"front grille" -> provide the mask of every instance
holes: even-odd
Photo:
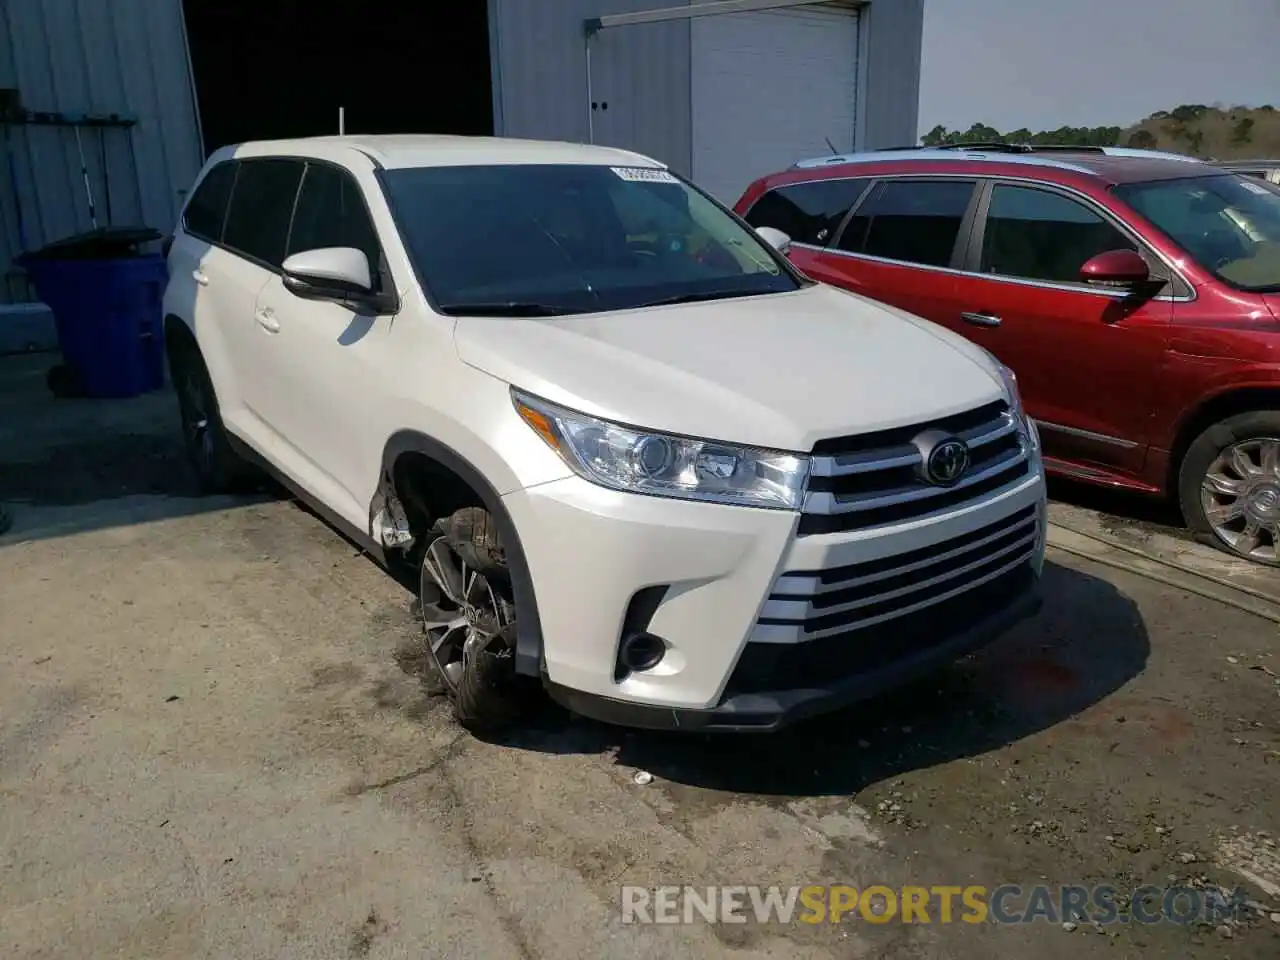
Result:
[[[864,628],[796,644],[750,642],[746,645],[726,688],[726,698],[740,694],[821,688],[855,674],[872,672],[924,652],[976,627],[994,611],[1008,606],[1033,587],[1035,575],[1030,563],[1026,561],[981,585],[926,608]]]
[[[824,686],[856,673],[873,671],[946,642],[972,628],[1031,588],[1034,580],[1033,562],[1039,531],[1038,507],[1031,505],[957,537],[898,554],[817,571],[789,571],[779,576],[728,684],[726,695]]]
[[[846,438],[823,440],[813,448],[810,480],[797,533],[801,536],[864,529],[934,515],[1015,484],[1030,474],[1028,444],[1006,402],[1000,401],[937,421]],[[922,456],[913,439],[929,430],[959,437],[970,450],[970,466],[963,479],[951,486],[937,486],[921,477]]]
[[[995,577],[1030,559],[1036,548],[1038,521],[1036,506],[1028,506],[969,533],[904,553],[820,571],[790,571],[780,575],[757,620],[751,640],[782,644],[801,643],[819,635],[862,628],[931,606]]]

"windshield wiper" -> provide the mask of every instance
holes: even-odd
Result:
[[[696,293],[684,294],[656,300],[643,302],[639,307],[649,307],[671,305],[757,295],[772,291],[744,290],[731,290],[706,293]]]
[[[439,309],[446,314],[460,316],[542,317],[563,315],[566,311],[562,308],[550,304],[528,301],[479,301],[450,304],[440,304]]]

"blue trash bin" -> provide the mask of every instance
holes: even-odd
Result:
[[[62,241],[20,259],[40,299],[48,305],[53,314],[63,357],[82,395],[100,398],[132,397],[164,386],[165,366],[161,301],[167,280],[166,259],[159,253],[136,253],[139,244],[160,235],[155,231],[135,231],[121,238],[121,230],[104,242],[103,231]]]

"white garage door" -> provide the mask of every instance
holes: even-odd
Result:
[[[858,11],[829,5],[702,17],[692,19],[693,179],[723,202],[734,204],[749,183],[761,175],[788,167],[798,159],[830,153],[828,142],[842,152],[853,149],[856,111]]]

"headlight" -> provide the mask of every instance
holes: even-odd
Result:
[[[992,356],[992,360],[995,365],[1003,383],[1010,407],[1012,413],[1020,431],[1034,450],[1039,448],[1039,435],[1034,425],[1025,412],[1016,376],[1012,370],[1001,363]]]
[[[1026,417],[1016,376],[1011,369],[997,362],[997,367],[1010,403],[1010,409],[1021,423],[1025,423]]]
[[[512,389],[513,402],[522,419],[583,478],[608,488],[636,493],[776,509],[799,510],[810,465],[807,457],[790,453],[680,437],[618,425],[532,397]]]

